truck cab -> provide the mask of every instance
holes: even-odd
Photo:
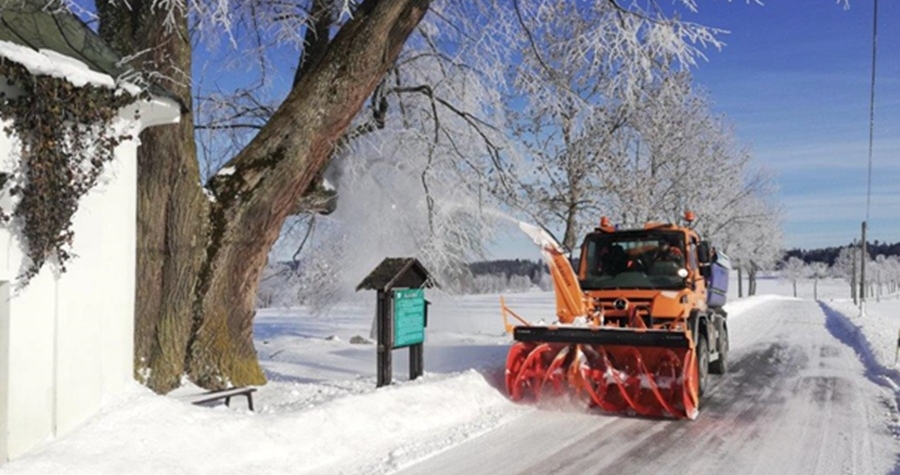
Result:
[[[625,288],[663,290],[679,290],[688,287],[694,281],[687,278],[699,275],[699,268],[696,256],[695,243],[686,241],[684,232],[662,228],[664,229],[622,231],[611,233],[602,232],[589,234],[583,243],[579,271],[579,280],[583,290],[621,289]]]

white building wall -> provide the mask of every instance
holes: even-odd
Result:
[[[14,458],[37,444],[50,438],[54,433],[54,390],[55,354],[54,345],[56,330],[56,298],[55,279],[49,269],[45,269],[33,278],[26,291],[11,297],[9,303],[10,310],[8,404],[7,412],[8,422],[8,458]],[[19,269],[9,269],[14,273]],[[11,257],[19,253],[12,252]]]
[[[136,283],[137,195],[137,142],[129,142],[122,145],[122,154],[135,158],[115,164],[114,172],[129,179],[117,179],[115,190],[110,189],[111,196],[108,202],[117,201],[116,209],[108,211],[115,223],[113,226],[97,226],[102,232],[98,239],[102,246],[95,249],[110,250],[113,255],[119,256],[119,261],[103,260],[103,255],[95,256],[98,262],[104,262],[99,266],[94,266],[94,271],[104,273],[111,269],[115,269],[121,280],[119,284],[123,291],[107,295],[102,302],[104,314],[109,315],[100,330],[99,338],[103,344],[99,345],[102,370],[101,389],[106,393],[115,394],[121,392],[126,385],[134,381],[134,328]],[[119,338],[122,344],[104,344]],[[129,318],[120,318],[125,314]]]
[[[8,271],[9,263],[10,235],[4,228],[0,227],[0,288],[5,294],[0,302],[0,463],[9,458],[10,407],[10,396],[9,392],[11,375],[10,355],[11,319],[9,293],[11,279]],[[14,144],[10,137],[4,133],[0,132],[0,171],[6,171],[9,165],[5,163]],[[8,193],[0,193],[0,205],[4,209],[9,209],[9,198]],[[0,82],[0,92],[8,93],[9,89]],[[4,129],[8,125],[7,121],[0,120],[0,130]]]
[[[26,258],[14,229],[0,225],[0,386],[0,462],[20,456],[35,447],[75,428],[97,411],[105,396],[119,393],[133,378],[134,307],[136,250],[136,152],[137,140],[123,143],[117,150],[115,161],[108,165],[99,185],[83,198],[73,220],[75,257],[67,263],[67,272],[57,276],[54,266],[46,266],[21,292],[15,289],[14,279],[21,273]],[[141,106],[142,126],[178,121],[178,110],[172,101],[156,101]],[[11,171],[18,155],[18,145],[0,131],[0,172]],[[9,211],[9,196],[0,196],[0,203]],[[119,115],[124,118],[135,117],[133,107]],[[9,299],[2,298],[3,291],[8,288],[11,295]]]
[[[9,289],[9,282],[0,280],[0,463],[8,458],[7,454],[8,446],[8,419],[9,415],[7,410],[9,406],[8,400],[9,374],[9,307],[8,303]],[[0,242],[0,250],[4,249]]]
[[[109,164],[102,183],[84,197],[73,220],[75,257],[67,263],[67,272],[58,276],[54,266],[45,266],[26,288],[14,292],[9,302],[7,410],[7,458],[15,458],[37,445],[76,427],[99,408],[105,394],[115,394],[132,379],[135,258],[136,145],[132,142],[121,146],[115,163]],[[4,229],[9,238],[7,276],[16,277],[23,269],[12,264],[27,261],[16,234]]]
[[[9,290],[9,278],[7,270],[8,264],[9,233],[0,228],[0,463],[8,459],[9,403],[9,337],[10,312],[8,296]],[[0,161],[9,154],[12,144],[9,137],[5,133],[0,133]],[[0,207],[8,209],[9,200],[5,193],[0,193]],[[0,131],[8,125],[6,121],[0,120]],[[0,85],[0,92],[5,92],[6,88]],[[0,170],[4,169],[0,165]]]
[[[79,212],[73,224],[78,256],[70,262],[65,273],[58,282],[59,322],[58,335],[63,336],[58,342],[57,379],[56,391],[61,397],[57,397],[57,431],[65,432],[78,425],[98,408],[104,393],[116,394],[132,379],[135,272],[136,146],[131,142],[120,147],[119,155],[130,159],[123,159],[109,165],[106,174],[110,181],[98,187],[82,200]]]

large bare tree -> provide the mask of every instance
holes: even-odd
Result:
[[[253,137],[203,188],[194,143],[194,126],[191,114],[186,114],[179,125],[144,131],[139,159],[138,251],[136,369],[148,385],[161,393],[176,387],[185,371],[197,383],[207,387],[265,383],[251,338],[256,288],[270,249],[288,216],[301,211],[302,198],[315,190],[318,177],[342,135],[395,60],[406,40],[428,9],[429,0],[366,0],[352,7],[352,17],[335,26],[340,16],[332,1],[299,2],[279,13],[304,18],[304,46],[295,60],[298,65],[290,92]],[[167,8],[179,2],[132,1],[128,2],[97,2],[101,35],[124,53],[145,62],[144,69],[174,80],[166,85],[188,106],[192,101],[190,72],[192,53],[188,11],[183,8]],[[277,3],[261,1],[246,6],[278,15]],[[227,2],[209,2],[210,9]]]

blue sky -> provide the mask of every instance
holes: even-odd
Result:
[[[850,0],[850,9],[834,0],[768,0],[762,5],[742,0],[699,0],[696,14],[681,9],[682,19],[729,31],[721,37],[727,45],[721,50],[705,50],[707,61],[701,60],[694,72],[695,82],[709,93],[716,111],[725,114],[734,126],[737,139],[749,148],[755,162],[774,171],[779,190],[777,198],[784,211],[782,222],[786,248],[813,248],[844,245],[859,237],[861,222],[865,219],[868,166],[869,111],[874,0]],[[880,0],[879,5],[872,187],[868,232],[869,241],[900,242],[900,21],[900,0]],[[539,258],[532,244],[511,234],[512,240],[490,248],[495,258]]]
[[[708,60],[695,69],[695,80],[711,94],[716,110],[726,114],[735,127],[738,139],[749,147],[756,162],[774,170],[780,189],[778,198],[784,209],[783,227],[786,247],[812,248],[846,244],[859,235],[861,221],[865,219],[868,164],[869,109],[874,1],[851,0],[849,10],[832,0],[770,0],[761,5],[736,0],[732,2],[701,0],[699,14],[685,14],[683,18],[731,31],[722,38],[728,45],[720,52],[708,51]],[[878,48],[875,97],[875,118],[869,240],[900,242],[900,42],[900,2],[892,0],[879,1]]]

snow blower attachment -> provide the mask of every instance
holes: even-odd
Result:
[[[708,373],[725,373],[728,344],[726,315],[723,309],[730,265],[725,255],[714,252],[691,228],[668,224],[648,223],[643,228],[622,230],[612,227],[605,216],[597,229],[585,237],[576,273],[563,248],[542,228],[524,223],[518,225],[538,245],[551,273],[556,301],[557,321],[551,325],[533,325],[508,308],[501,297],[501,309],[505,325],[516,341],[508,353],[505,375],[506,388],[512,400],[539,399],[543,393],[561,394],[568,389],[588,399],[590,405],[610,413],[631,413],[649,417],[696,418]],[[685,213],[689,224],[693,219],[693,213]],[[512,318],[520,324],[510,324]]]

